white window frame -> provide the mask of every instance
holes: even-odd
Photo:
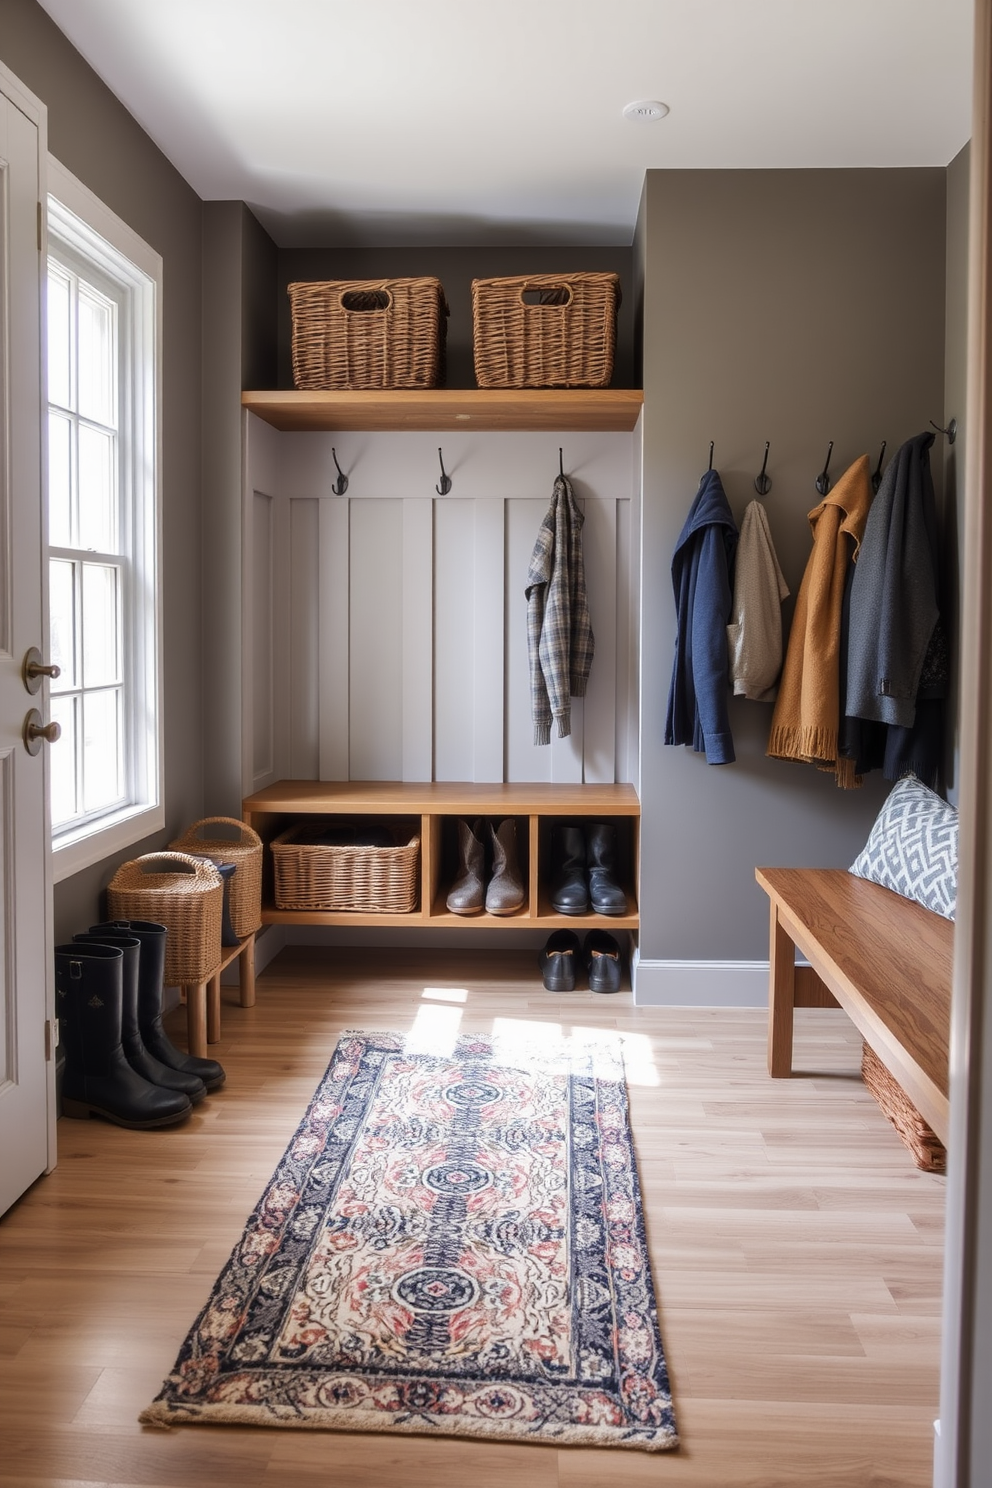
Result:
[[[161,462],[162,258],[58,161],[49,156],[47,224],[50,236],[93,263],[123,287],[127,305],[120,319],[122,364],[127,383],[121,434],[127,479],[122,484],[123,530],[130,533],[128,556],[132,571],[131,602],[122,615],[127,655],[125,684],[131,715],[125,726],[125,740],[130,741],[125,773],[132,786],[129,803],[52,835],[53,878],[57,883],[162,829],[166,821],[162,793],[163,724],[162,691],[163,662]]]

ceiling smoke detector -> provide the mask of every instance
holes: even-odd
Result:
[[[639,122],[651,122],[665,117],[670,111],[669,106],[663,102],[656,100],[643,100],[630,103],[623,108],[623,117]]]

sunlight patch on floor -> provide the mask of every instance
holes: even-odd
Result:
[[[462,1012],[458,1008],[426,1004],[419,1008],[406,1041],[406,1050],[411,1053],[435,1055],[445,1057],[453,1055],[462,1019]]]
[[[627,1084],[645,1087],[658,1087],[661,1082],[654,1058],[651,1040],[647,1035],[619,1031],[614,1029],[590,1028],[575,1026],[570,1031],[584,1042],[594,1042],[602,1046],[619,1050],[624,1063]]]
[[[470,993],[464,988],[425,986],[422,993],[422,999],[444,1002],[465,1004]]]

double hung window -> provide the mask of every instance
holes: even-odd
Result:
[[[158,512],[158,335],[160,259],[70,176],[55,167],[49,205],[48,324],[48,502],[50,653],[61,674],[51,684],[51,717],[61,725],[62,736],[51,752],[51,815],[56,878],[64,877],[155,830],[163,821],[160,787],[160,632]]]

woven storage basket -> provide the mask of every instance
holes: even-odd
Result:
[[[417,834],[391,847],[329,845],[320,841],[320,828],[295,826],[271,842],[274,871],[274,895],[277,908],[370,913],[408,913],[416,908],[420,839]]]
[[[422,277],[363,281],[296,282],[288,286],[293,322],[292,352],[294,384],[297,389],[322,390],[336,389],[435,388],[444,382],[447,305],[439,279]]]
[[[946,1149],[869,1045],[864,1043],[862,1058],[862,1074],[865,1084],[912,1154],[917,1167],[927,1171],[942,1173],[946,1171]]]
[[[616,340],[616,319],[621,297],[618,276],[610,272],[481,279],[472,282],[475,371],[480,388],[553,388],[606,387],[611,380]]]
[[[203,859],[183,853],[168,851],[144,855],[121,865],[108,886],[108,917],[112,920],[142,919],[162,924],[167,928],[164,981],[170,986],[204,982],[222,960],[221,943],[223,899],[223,881],[216,867]]]
[[[229,882],[229,909],[232,927],[238,938],[243,939],[261,927],[261,903],[263,847],[261,838],[252,828],[234,818],[215,816],[195,822],[181,837],[170,844],[172,849],[190,854],[207,856],[216,863],[234,864],[237,870]],[[227,826],[239,829],[240,840],[204,832],[210,826]]]

